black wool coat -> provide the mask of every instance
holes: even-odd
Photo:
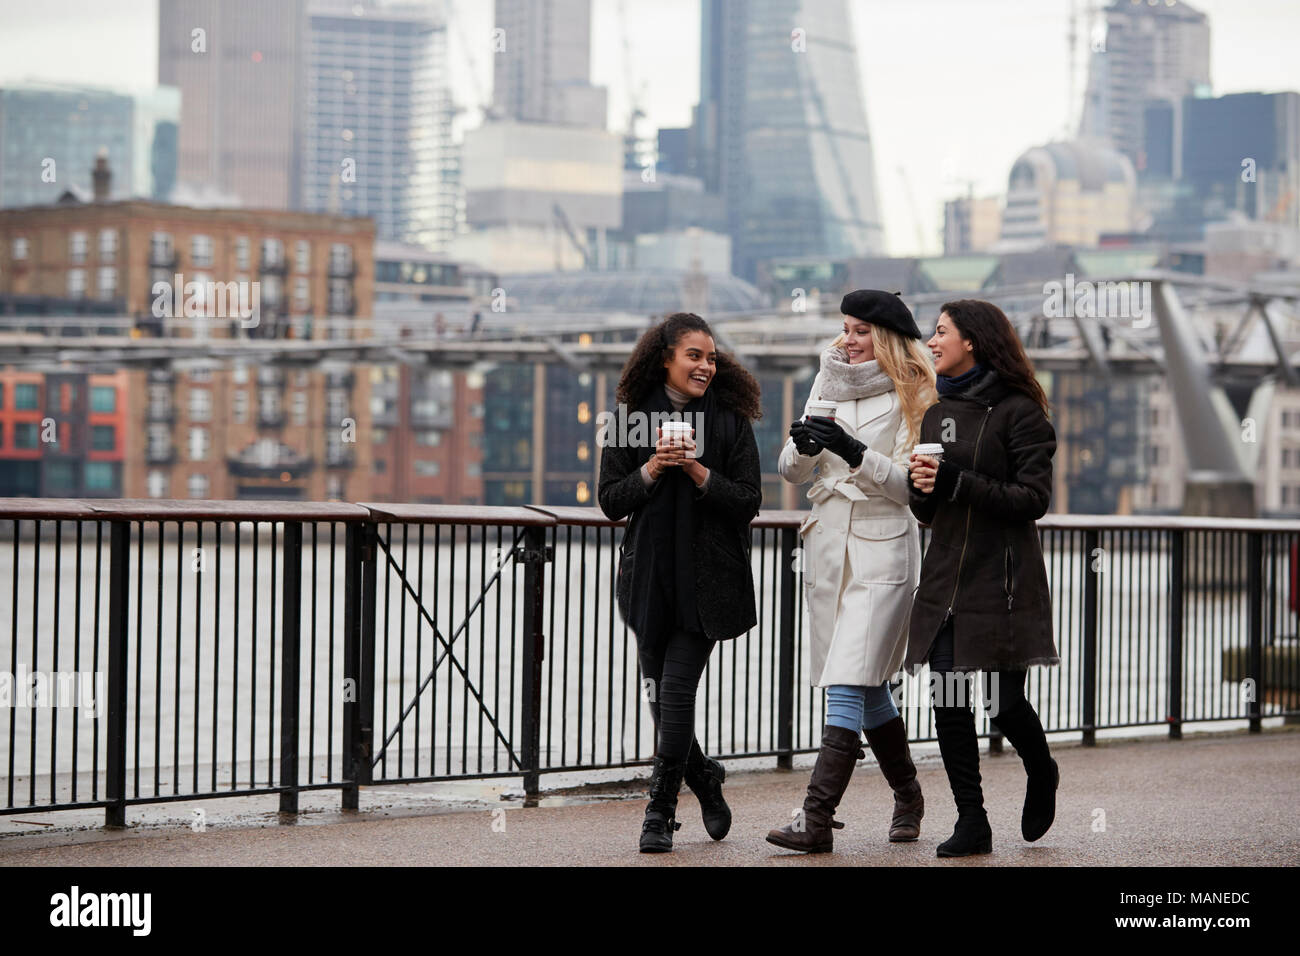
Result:
[[[643,639],[650,623],[670,620],[654,602],[661,592],[655,576],[670,577],[663,554],[657,558],[652,534],[645,521],[653,497],[674,493],[674,482],[689,482],[692,506],[690,551],[694,566],[695,602],[700,626],[709,640],[727,640],[744,634],[757,624],[752,568],[750,562],[750,523],[761,505],[761,477],[757,445],[750,422],[738,412],[717,402],[706,393],[707,402],[699,398],[687,404],[683,412],[706,411],[701,462],[711,469],[705,492],[701,493],[684,474],[667,472],[647,490],[639,468],[653,456],[653,439],[638,447],[626,447],[614,442],[603,446],[598,487],[598,502],[606,517],[616,520],[631,516],[621,544],[617,588],[618,607],[626,623]],[[661,387],[647,402],[647,410],[672,410]],[[609,434],[616,434],[617,418]]]
[[[943,443],[945,454],[932,492],[926,496],[910,485],[910,509],[921,523],[930,525],[931,533],[912,610],[905,668],[913,674],[927,658],[934,640],[948,615],[954,618],[954,671],[1024,670],[1031,665],[1060,663],[1053,635],[1050,589],[1035,522],[1047,512],[1052,492],[1052,459],[1056,446],[1055,430],[1038,404],[1026,394],[1009,388],[991,369],[962,392],[943,396],[923,416],[919,441]]]

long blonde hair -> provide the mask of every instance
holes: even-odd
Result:
[[[915,444],[919,437],[921,421],[926,410],[938,401],[935,371],[919,340],[904,336],[887,327],[866,323],[871,327],[875,356],[882,371],[894,382],[904,419],[907,425],[909,446]],[[841,347],[844,337],[843,332],[831,343],[831,347]]]

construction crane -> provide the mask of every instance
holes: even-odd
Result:
[[[639,169],[643,167],[642,158],[645,153],[657,154],[657,149],[644,145],[637,131],[639,122],[647,117],[642,107],[646,87],[645,81],[637,85],[633,71],[633,61],[629,36],[627,12],[625,0],[619,0],[617,11],[619,17],[625,77],[625,85],[629,102],[628,117],[624,138],[625,169]]]
[[[476,110],[480,112],[484,120],[493,118],[494,113],[490,98],[484,91],[478,67],[478,61],[475,55],[475,46],[466,36],[463,21],[459,15],[454,0],[447,0],[446,7],[447,20],[456,33],[457,41],[467,62],[475,103],[469,106],[458,103],[452,103],[452,115],[458,115]]]

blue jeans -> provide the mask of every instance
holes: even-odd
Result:
[[[831,685],[827,687],[827,726],[838,726],[857,733],[864,729],[874,729],[899,716],[888,682],[879,686]]]

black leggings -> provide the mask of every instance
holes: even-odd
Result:
[[[942,675],[945,679],[934,683],[934,706],[961,706],[972,711],[971,674],[964,679],[965,686],[956,699],[950,692],[956,681],[948,677],[954,670],[954,645],[953,626],[950,619],[941,629],[931,648],[928,659],[932,675]],[[1024,693],[1027,671],[1023,670],[982,671],[982,692],[984,709],[995,719],[998,713],[1014,711],[1025,701]]]
[[[715,642],[699,632],[675,630],[665,638],[644,640],[638,635],[638,653],[645,691],[657,732],[656,753],[670,764],[685,763],[699,747],[694,736],[696,690]]]

